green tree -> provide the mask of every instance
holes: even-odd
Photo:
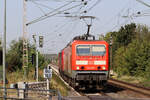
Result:
[[[6,59],[8,71],[13,71],[19,68],[20,70],[22,67],[22,57],[23,51],[22,53],[23,47],[22,43],[23,43],[22,39],[18,39],[20,40],[18,42],[14,40],[12,41],[10,45],[10,50],[9,48],[8,52],[6,56]]]
[[[116,35],[116,37],[115,41],[119,43],[121,47],[122,46],[127,46],[130,42],[131,44],[132,39],[134,38],[136,34],[135,29],[136,29],[136,25],[134,23],[130,23],[132,24],[126,25],[123,27],[121,27],[121,28]]]
[[[150,68],[150,43],[149,36],[150,38],[150,33],[147,27],[142,25],[138,25],[138,26],[135,31],[136,31],[133,36],[128,45],[122,45],[122,46],[118,48],[114,48],[117,50],[115,51],[114,52],[113,61],[114,66],[114,70],[120,75],[125,75],[138,76],[146,78],[149,78],[150,74],[149,72]],[[115,41],[115,43],[119,42],[118,46],[121,42]],[[118,44],[114,44],[112,45],[116,45]],[[118,38],[117,36],[116,38]]]
[[[18,39],[20,40],[18,41],[13,40],[11,43],[10,48],[8,51],[6,59],[8,71],[16,71],[18,69],[22,69],[23,55],[23,47],[22,43],[23,45],[23,41],[22,39]],[[36,55],[35,46],[28,43],[28,55],[29,63],[28,68],[37,66],[35,65],[36,63],[33,64],[33,66],[31,61],[32,59],[32,54]],[[40,51],[39,53],[39,58],[38,56],[39,60],[38,58],[39,62],[39,67],[43,68],[47,64],[45,59],[44,59],[43,55],[40,54]]]

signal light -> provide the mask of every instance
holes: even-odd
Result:
[[[39,47],[41,47],[42,49],[43,45],[43,36],[39,36]]]
[[[35,64],[36,60],[36,55],[35,54],[31,54],[33,55],[29,57],[32,57],[30,59],[32,60],[30,60],[33,66]]]

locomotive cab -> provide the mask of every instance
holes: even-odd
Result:
[[[109,67],[108,64],[108,44],[104,41],[75,41],[72,45],[74,46],[73,49],[72,53],[74,58],[73,64],[73,74],[76,81],[80,86],[89,84],[90,87],[90,85],[95,86],[100,86],[104,85],[107,81],[109,75],[108,74]]]
[[[109,47],[108,43],[104,41],[94,40],[75,40],[73,41],[63,49],[59,55],[59,57],[60,63],[59,61],[60,66],[60,68],[59,66],[61,76],[69,83],[75,87],[97,87],[95,88],[104,86],[107,82],[109,70]]]

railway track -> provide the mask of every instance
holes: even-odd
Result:
[[[73,96],[69,97],[72,99],[63,99],[66,100],[113,100],[110,98],[112,97],[108,95],[102,91],[94,90],[86,90],[80,91],[82,90],[77,91],[73,89],[72,87],[71,87],[73,91],[76,91],[76,93],[79,95],[75,97],[74,96],[72,97]],[[52,68],[59,77],[59,75],[58,66],[53,64],[49,64],[53,67]],[[68,83],[67,83],[60,77],[65,83],[66,84],[68,85]]]
[[[146,96],[150,97],[150,89],[148,88],[144,88],[146,87],[139,86],[129,83],[121,81],[114,79],[110,79],[109,78],[108,83],[114,86],[121,87],[121,88],[130,90],[140,94],[146,95]]]
[[[93,89],[91,93],[91,90],[87,91],[88,90],[83,91],[85,90],[81,91],[77,91],[68,85],[70,84],[67,83],[59,76],[60,77],[62,81],[64,81],[67,86],[69,86],[69,89],[70,87],[72,91],[76,91],[75,92],[77,95],[78,96],[88,97],[85,99],[92,100],[96,100],[92,98],[98,97],[107,96],[109,96],[107,94],[101,91],[94,90]],[[55,72],[58,76],[59,75],[58,66],[54,65],[55,64],[51,64],[49,65],[53,67],[52,68]],[[84,98],[81,99],[81,100],[83,99]],[[80,99],[79,99],[79,100],[80,100]]]
[[[120,97],[120,94],[117,94],[118,91],[122,91],[127,90],[133,91],[136,95],[138,94],[147,95],[144,97],[150,97],[150,89],[149,89],[135,85],[128,83],[113,79],[109,79],[108,81],[108,85],[106,90],[92,92],[90,91],[91,92],[85,91],[76,91],[78,95],[79,96],[83,96],[89,98],[84,100],[101,100],[99,99],[104,100],[135,100],[133,99],[113,99],[114,96],[118,98]],[[58,66],[54,65],[51,64],[52,67],[59,76]],[[149,100],[147,99],[138,99],[141,100]],[[110,92],[113,95],[109,95]],[[65,83],[66,84],[67,84],[63,79],[62,79]],[[71,88],[75,91],[72,87]],[[133,98],[132,95],[131,97]],[[78,99],[81,100],[83,99]],[[118,96],[115,96],[116,95]]]

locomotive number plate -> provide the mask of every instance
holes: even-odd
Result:
[[[89,61],[88,63],[89,65],[93,65],[94,63],[94,61]]]
[[[88,70],[94,70],[96,68],[94,67],[87,67]]]

